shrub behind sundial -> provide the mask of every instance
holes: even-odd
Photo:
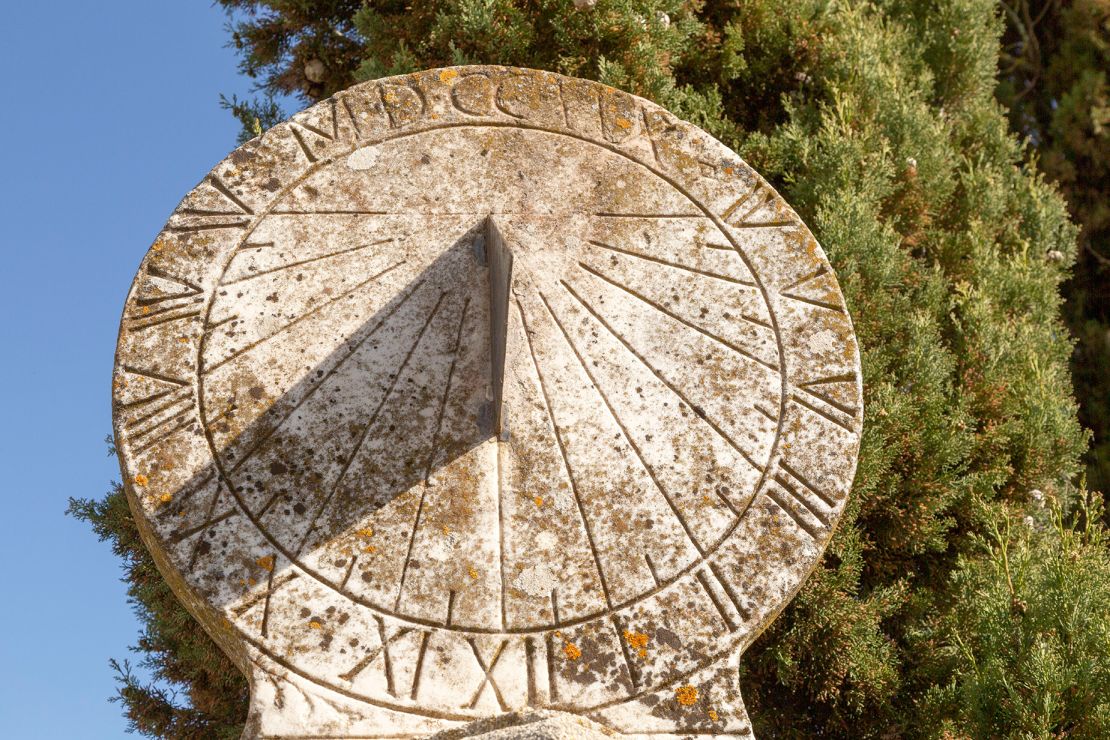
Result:
[[[862,418],[858,349],[834,276],[810,232],[764,181],[721,143],[648,102],[592,82],[512,68],[459,67],[366,83],[315,106],[237,150],[185,198],[146,257],[128,299],[121,330],[115,384],[116,431],[135,517],[169,583],[252,680],[251,735],[416,736],[529,706],[574,711],[624,733],[750,734],[737,682],[737,657],[789,600],[820,557],[851,486]]]

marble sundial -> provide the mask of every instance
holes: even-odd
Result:
[[[114,379],[115,429],[132,508],[144,538],[174,590],[251,680],[250,737],[415,737],[529,706],[573,712],[630,735],[750,735],[737,677],[738,656],[790,600],[819,559],[850,491],[862,424],[860,362],[850,319],[825,255],[794,211],[728,147],[652,103],[599,84],[542,72],[498,67],[455,67],[361,84],[304,111],[229,155],[182,201],[144,259],[123,311]]]

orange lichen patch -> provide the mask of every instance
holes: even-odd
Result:
[[[717,711],[711,709],[708,711],[708,715],[711,721],[715,722],[719,720],[719,715]]]
[[[273,571],[275,564],[275,558],[271,555],[267,555],[258,558],[256,561],[257,565],[267,571]]]
[[[151,249],[156,252],[160,251],[165,247],[164,243],[160,240],[158,240],[152,245]]]
[[[647,653],[646,647],[650,639],[647,634],[626,630],[623,634],[625,640],[632,648],[636,650],[638,654],[641,658],[646,657]]]
[[[190,338],[186,336],[182,336],[178,337],[178,342],[182,343],[186,343],[190,341]]]
[[[478,571],[474,567],[470,567],[468,570],[469,575],[472,579],[477,580],[479,575]]]
[[[693,706],[698,701],[698,692],[696,688],[692,686],[686,685],[677,688],[675,692],[678,703],[683,706]]]
[[[148,484],[149,480],[147,476],[143,474],[136,474],[133,479],[134,483],[139,486],[145,486]]]
[[[632,127],[632,122],[625,118],[621,117],[617,117],[615,121],[616,125],[621,128],[626,130]]]
[[[374,536],[374,530],[370,527],[367,527],[357,530],[355,534],[360,537],[369,538]]]
[[[316,630],[322,629],[322,625],[319,621],[313,620],[309,622],[309,628]]]
[[[454,78],[458,77],[458,73],[454,70],[448,69],[444,69],[439,73],[439,77],[442,83],[447,83]]]
[[[449,526],[445,525],[442,526],[442,531],[444,535],[449,535],[451,530]]]
[[[364,547],[363,546],[362,551],[366,553],[374,553],[376,550],[376,546],[372,545],[368,545]]]
[[[544,504],[544,497],[536,495],[533,499],[534,502],[537,507],[542,507]]]
[[[572,643],[568,642],[564,645],[563,652],[567,659],[574,661],[579,659],[582,654],[581,649]]]
[[[160,503],[165,504],[170,503],[173,498],[173,494],[168,492],[163,492],[159,497]]]
[[[248,585],[253,586],[257,584],[257,579],[251,577],[247,579],[247,581]]]

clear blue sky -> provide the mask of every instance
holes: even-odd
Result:
[[[233,51],[225,47],[224,14],[205,0],[64,0],[53,2],[7,2],[0,17],[0,142],[0,388],[4,391],[0,451],[6,464],[0,483],[0,553],[6,572],[0,592],[0,738],[125,738],[120,707],[107,701],[114,689],[108,659],[128,657],[139,628],[125,597],[118,561],[84,524],[63,516],[68,496],[101,496],[119,471],[102,440],[110,431],[110,376],[117,325],[126,291],[144,252],[179,199],[235,145],[237,123],[218,106],[218,93],[247,93],[250,83],[238,75]]]

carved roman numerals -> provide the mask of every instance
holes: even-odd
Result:
[[[824,492],[795,469],[784,461],[780,461],[770,483],[766,489],[767,496],[781,509],[804,531],[816,541],[832,527],[831,513],[837,502],[837,497]]]
[[[731,227],[735,229],[778,227],[795,225],[796,221],[787,213],[783,213],[775,194],[769,186],[757,180],[750,189],[730,204],[721,214],[722,220]]]
[[[706,566],[695,571],[695,576],[724,622],[730,631],[736,631],[752,616],[731,583],[722,576],[719,566],[708,560]]]
[[[129,332],[143,331],[168,322],[199,318],[202,312],[203,295],[201,287],[188,279],[176,277],[153,265],[149,265],[144,272],[129,310],[122,321]]]
[[[194,424],[195,418],[194,387],[185,380],[154,371],[124,365],[122,375],[117,378],[117,409],[121,416],[120,428],[126,441],[133,447],[135,453],[140,453]]]
[[[410,627],[402,627],[390,632],[383,618],[375,614],[374,618],[377,624],[380,643],[380,647],[365,656],[348,671],[337,676],[342,680],[352,682],[381,655],[383,663],[383,671],[388,693],[395,698],[399,698],[395,655],[390,646],[415,631],[419,636],[419,647],[411,685],[406,693],[407,698],[413,701],[417,698],[430,631],[424,630],[416,630]]]
[[[234,229],[245,228],[251,221],[255,214],[254,210],[243,198],[238,195],[216,175],[211,174],[188,195],[172,217],[167,228],[170,232],[191,233],[222,229]]]
[[[798,404],[849,432],[854,432],[859,422],[860,409],[853,400],[856,396],[857,378],[854,373],[846,373],[799,382],[795,384],[790,398]]]
[[[823,266],[815,271],[806,275],[794,282],[779,289],[778,294],[781,297],[838,313],[845,314],[845,309],[840,303],[839,292],[832,274],[828,267]]]

